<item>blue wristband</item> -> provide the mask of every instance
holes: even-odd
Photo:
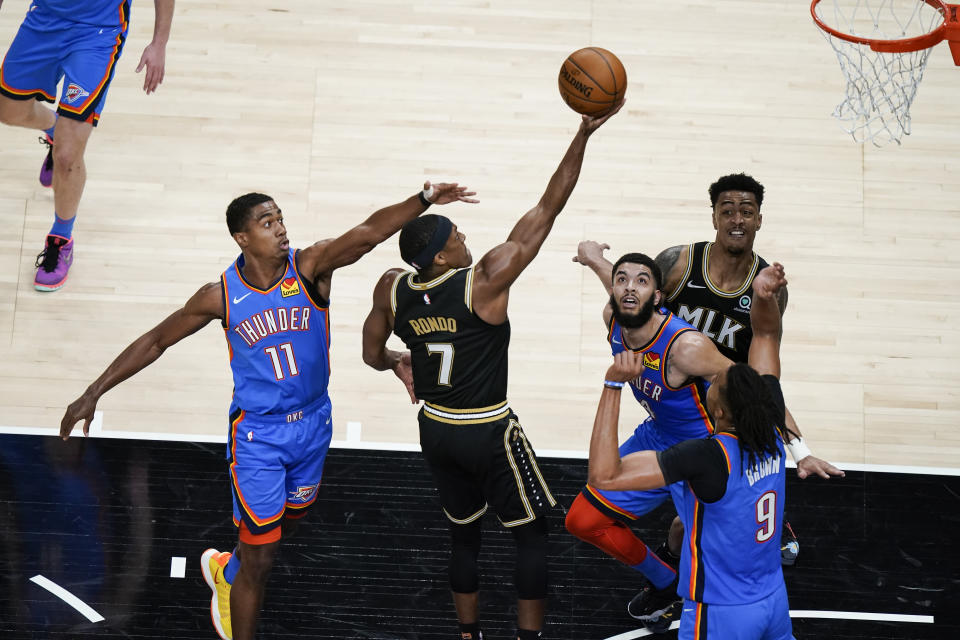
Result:
[[[622,389],[626,383],[616,381],[604,380],[604,386],[609,388],[618,389]]]

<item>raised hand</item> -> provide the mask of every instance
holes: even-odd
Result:
[[[572,261],[587,266],[589,266],[604,259],[603,252],[611,247],[605,243],[602,244],[591,240],[585,240],[578,243],[577,255],[572,258]]]
[[[458,183],[438,183],[432,185],[433,191],[429,200],[431,203],[441,205],[458,201],[470,203],[478,203],[479,200],[468,197],[476,195],[476,191],[468,191],[468,187],[459,185]],[[431,182],[427,180],[424,184],[424,190],[429,191],[431,188]]]
[[[766,298],[775,296],[780,289],[788,284],[786,279],[783,265],[779,263],[775,262],[759,272],[754,279],[753,284],[753,290],[755,295]]]
[[[582,115],[581,130],[588,136],[601,126],[614,115],[619,112],[625,103],[625,96],[609,111],[600,116],[594,116]]]

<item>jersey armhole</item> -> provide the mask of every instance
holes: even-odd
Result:
[[[663,380],[666,387],[672,391],[677,391],[691,385],[695,380],[696,376],[688,376],[683,383],[676,387],[672,386],[669,382],[667,372],[667,365],[670,352],[677,338],[685,333],[697,330],[690,327],[679,329],[671,338],[662,356]],[[705,394],[704,396],[704,405],[705,403]]]
[[[396,277],[391,287],[391,297],[390,295],[391,309],[392,313],[396,318],[397,302],[397,288],[402,278],[409,277],[413,272],[403,271]]]
[[[220,282],[220,286],[223,309],[223,315],[221,321],[222,327],[225,329],[229,328],[229,306],[227,300],[226,271],[221,275]]]
[[[464,291],[464,302],[470,313],[473,313],[472,302],[472,289],[475,266],[469,269],[466,277]]]
[[[688,245],[688,253],[684,271],[676,287],[666,298],[667,302],[671,302],[675,299],[686,284],[690,276],[694,260],[695,244],[692,243]]]
[[[329,308],[329,300],[324,300],[317,290],[315,283],[308,279],[301,273],[299,265],[299,255],[301,250],[297,249],[294,254],[293,261],[293,265],[297,278],[304,284],[304,292],[313,304],[320,310],[324,310]]]

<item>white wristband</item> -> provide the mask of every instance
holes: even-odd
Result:
[[[811,451],[807,445],[804,442],[802,438],[795,438],[786,445],[795,463],[801,461],[802,459],[811,455]]]
[[[435,192],[432,183],[429,189],[424,189],[422,192],[423,197],[429,202],[433,203],[431,199]]]

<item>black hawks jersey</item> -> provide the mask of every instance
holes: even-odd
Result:
[[[667,294],[666,307],[679,317],[688,322],[714,341],[721,353],[735,362],[747,362],[752,333],[750,315],[753,291],[752,285],[754,276],[768,264],[753,252],[753,262],[743,283],[734,291],[723,291],[710,281],[707,266],[713,242],[699,242],[689,246],[686,268],[676,288]]]
[[[404,272],[398,276],[393,286],[391,303],[395,317],[394,331],[403,341],[411,353],[415,392],[418,399],[446,409],[484,409],[506,404],[506,397],[510,332],[509,320],[500,325],[491,325],[479,318],[472,310],[472,291],[473,267],[449,271],[429,282],[421,283],[414,272]]]

